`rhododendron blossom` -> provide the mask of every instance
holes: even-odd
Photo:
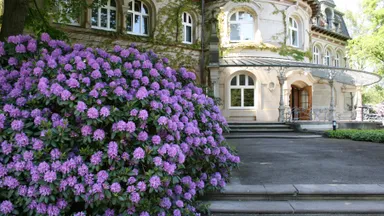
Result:
[[[195,85],[196,75],[183,68],[176,70],[169,67],[168,59],[159,57],[151,51],[141,52],[133,45],[128,47],[116,46],[110,52],[97,48],[88,48],[80,44],[69,45],[62,41],[54,40],[44,32],[39,39],[24,35],[12,36],[5,42],[0,44],[0,137],[0,215],[112,215],[199,215],[200,207],[197,201],[199,194],[224,187],[232,169],[241,161],[227,145],[222,134],[227,123],[213,99],[205,95],[203,89]]]

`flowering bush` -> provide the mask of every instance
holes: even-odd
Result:
[[[37,40],[29,36],[11,36],[6,43],[0,43],[0,141],[1,145],[0,160],[0,214],[47,215],[176,215],[198,215],[196,197],[205,191],[218,189],[224,186],[232,168],[240,161],[225,144],[222,132],[226,122],[213,100],[205,95],[202,90],[194,84],[195,74],[182,69],[175,71],[167,66],[169,60],[160,58],[152,52],[141,53],[133,45],[126,49],[116,46],[112,52],[89,48],[76,44],[72,47],[62,41],[52,40],[48,34],[42,34],[41,38]]]

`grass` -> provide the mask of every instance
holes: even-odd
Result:
[[[384,143],[384,130],[359,130],[350,129],[346,130],[327,131],[326,134],[329,138],[342,139],[348,139],[358,141],[364,141],[371,142]]]

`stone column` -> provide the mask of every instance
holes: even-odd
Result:
[[[356,121],[364,121],[364,110],[362,98],[362,87],[360,86],[359,85],[356,89],[357,104],[356,115]]]
[[[285,76],[282,74],[281,73],[278,77],[279,82],[280,86],[280,95],[279,112],[279,116],[278,120],[281,124],[282,123],[285,121],[284,113],[285,111],[284,96],[284,84],[286,80]]]
[[[336,120],[335,105],[335,101],[334,97],[335,99],[334,90],[334,81],[332,78],[329,82],[329,84],[331,89],[331,93],[330,110],[330,121],[332,121]]]
[[[213,67],[215,68],[210,68],[210,72],[212,85],[212,88],[214,92],[214,96],[216,97],[220,97],[220,91],[219,86],[220,88],[219,83],[220,75],[219,68],[217,67]]]

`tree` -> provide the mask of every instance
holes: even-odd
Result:
[[[47,32],[54,38],[64,39],[65,34],[50,25],[51,21],[66,23],[73,19],[78,18],[85,9],[92,7],[99,7],[106,4],[107,0],[94,0],[89,3],[89,1],[83,0],[8,0],[4,0],[4,13],[2,19],[2,26],[0,34],[0,40],[4,41],[8,36],[22,34],[24,29],[27,29],[39,35],[44,32]]]

